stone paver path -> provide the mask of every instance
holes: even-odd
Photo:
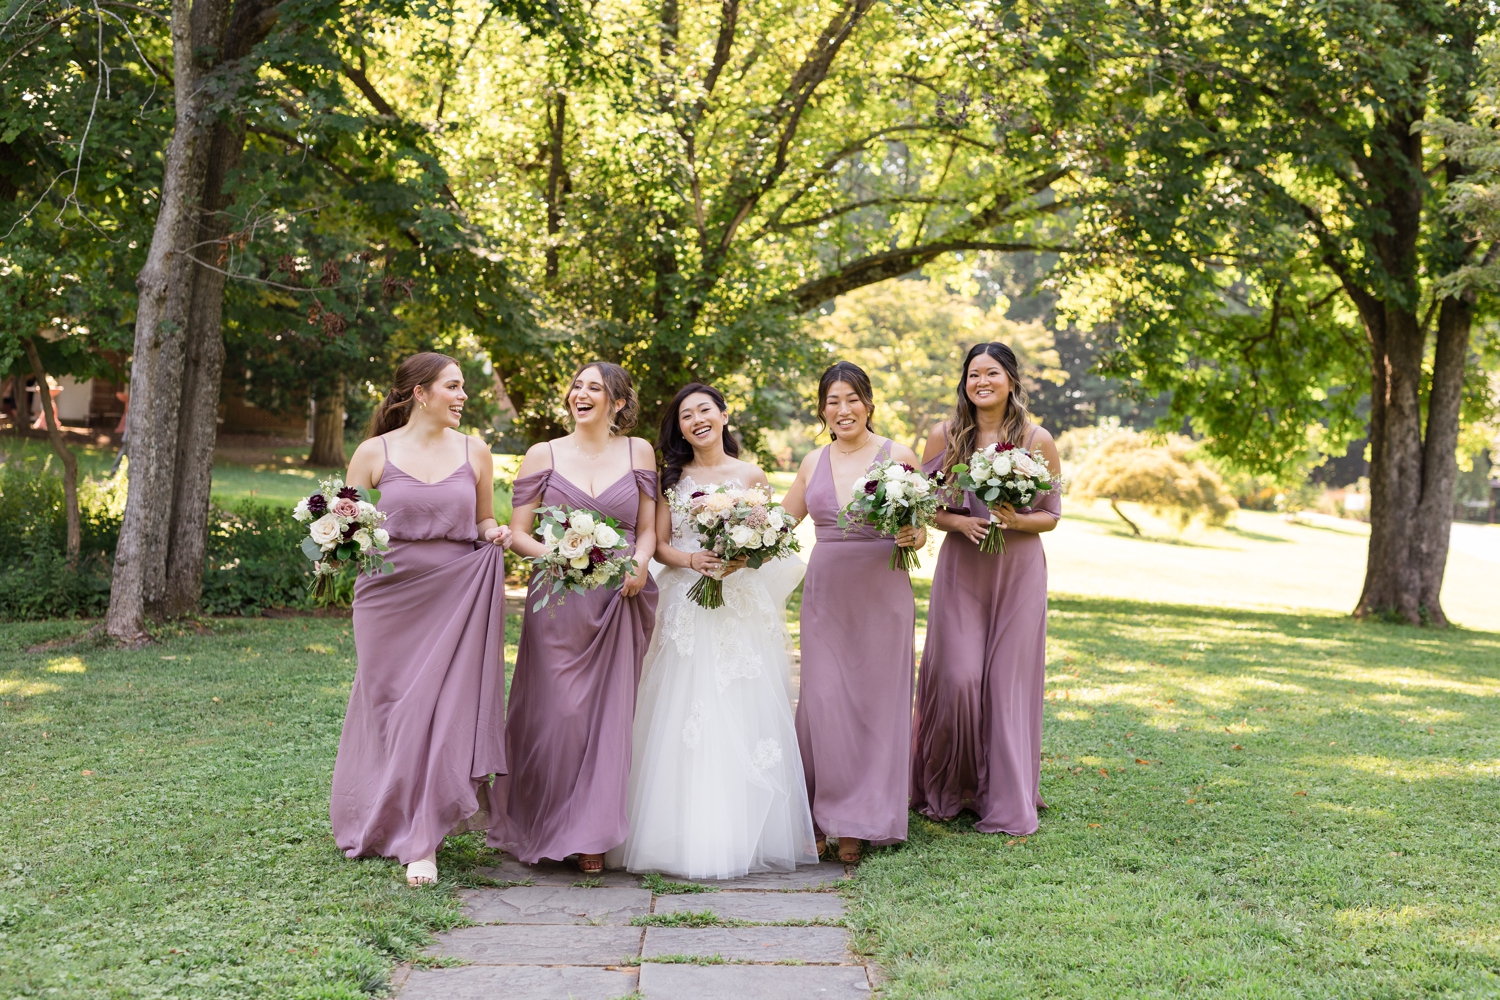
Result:
[[[426,953],[438,963],[397,974],[399,1000],[607,1000],[626,997],[665,1000],[870,1000],[873,974],[850,949],[848,931],[840,925],[844,900],[831,889],[846,875],[842,865],[825,863],[783,875],[757,875],[716,883],[714,892],[654,894],[638,877],[615,871],[589,881],[570,865],[524,865],[509,859],[501,866],[478,871],[505,887],[463,890],[464,912],[476,925],[441,934]]]

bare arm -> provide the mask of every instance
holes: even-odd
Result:
[[[807,516],[806,493],[808,482],[814,470],[822,449],[815,449],[805,457],[800,465],[796,478],[781,503],[786,512],[799,522]]]
[[[657,547],[656,502],[654,497],[638,490],[638,504],[636,538],[634,557],[637,565],[636,572],[624,580],[621,593],[626,597],[633,597],[644,588],[649,579],[649,562]],[[633,437],[630,441],[633,469],[654,470],[654,452],[651,445],[643,439]]]
[[[1039,510],[1019,512],[1009,503],[993,509],[995,514],[1005,529],[1039,534],[1054,530],[1059,518],[1049,511]],[[1052,436],[1044,429],[1039,428],[1036,433],[1033,450],[1041,450],[1051,470],[1056,477],[1061,475],[1060,457]]]
[[[926,536],[926,528],[914,528],[908,525],[901,528],[895,537],[897,546],[912,548],[919,548],[925,544]],[[914,467],[918,466],[918,460],[913,450],[903,444],[893,441],[890,452],[891,458],[898,462]]]
[[[351,458],[345,479],[347,485],[368,489],[377,488],[384,470],[384,448],[378,438],[370,438],[360,443]]]
[[[508,548],[511,538],[511,529],[507,526],[500,526],[494,516],[494,504],[493,485],[494,469],[493,456],[481,438],[473,436],[478,448],[474,463],[476,475],[476,514],[478,537],[482,541]]]
[[[537,557],[545,551],[543,544],[532,535],[535,512],[541,504],[539,499],[527,503],[514,505],[510,525],[512,536],[511,549],[524,557]],[[550,450],[546,444],[536,444],[528,450],[517,474],[518,479],[550,469]]]

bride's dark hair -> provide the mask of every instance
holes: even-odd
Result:
[[[664,493],[674,487],[681,479],[682,467],[693,460],[694,450],[681,431],[679,414],[684,400],[693,394],[701,393],[710,397],[722,413],[727,413],[727,403],[722,393],[713,387],[702,383],[691,383],[680,389],[662,416],[657,446],[663,462],[659,485]],[[724,450],[730,457],[738,457],[741,447],[731,434],[726,423],[722,433]]]

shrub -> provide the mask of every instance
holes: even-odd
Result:
[[[1173,434],[1158,442],[1145,434],[1112,425],[1066,431],[1059,443],[1060,452],[1071,467],[1069,495],[1082,499],[1108,499],[1117,515],[1139,536],[1140,530],[1119,508],[1118,501],[1140,502],[1161,516],[1171,517],[1181,528],[1200,516],[1207,524],[1222,525],[1237,507],[1217,472],[1194,453],[1196,446],[1190,439]]]
[[[66,520],[62,482],[48,459],[13,458],[0,467],[0,621],[102,616],[108,608],[113,554],[123,516],[126,478],[81,480],[79,490],[82,536],[81,557],[76,567],[68,567],[65,556]],[[304,528],[291,518],[289,509],[244,500],[229,509],[215,508],[211,511],[201,610],[208,614],[256,615],[275,607],[306,607],[311,566],[298,548]],[[340,591],[351,597],[352,586]]]

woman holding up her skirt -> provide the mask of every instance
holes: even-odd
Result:
[[[624,436],[634,425],[639,408],[628,372],[617,365],[600,362],[586,365],[575,374],[565,398],[575,431],[528,450],[514,484],[512,527],[515,551],[527,557],[542,554],[542,544],[532,536],[535,511],[542,505],[589,510],[615,518],[633,546],[637,569],[619,589],[598,588],[534,610],[530,599],[525,610],[507,721],[507,746],[511,775],[500,783],[506,799],[504,823],[492,830],[488,841],[530,864],[545,858],[560,861],[576,854],[583,873],[601,872],[604,854],[626,841],[627,784],[632,755],[632,730],[638,682],[654,622],[657,592],[648,570],[655,547],[655,499],[657,492],[654,449],[646,440]]]
[[[393,856],[406,865],[410,885],[437,881],[436,851],[447,832],[474,815],[493,775],[504,773],[504,550],[511,531],[493,518],[492,458],[486,445],[457,431],[466,395],[458,362],[441,354],[423,353],[407,358],[397,370],[394,386],[375,413],[372,436],[357,448],[348,469],[347,485],[381,490],[378,508],[386,513],[393,572],[357,578],[353,607],[353,627],[358,663],[333,775],[330,815],[336,842],[348,857]]]
[[[1027,835],[1038,829],[1040,751],[1046,654],[1047,570],[1040,534],[1055,528],[1061,513],[1060,497],[1056,489],[1042,494],[1035,509],[1018,511],[1007,503],[990,510],[971,492],[963,510],[939,513],[936,524],[948,533],[936,565],[912,731],[911,806],[931,819],[950,820],[966,807],[978,815],[977,831]],[[1055,476],[1061,473],[1059,456],[1051,435],[1030,420],[1016,357],[1006,344],[981,342],[968,352],[958,385],[955,415],[931,433],[924,454],[924,471],[947,471],[982,447],[1007,442],[1030,451],[1041,450]],[[986,554],[979,549],[993,515],[1003,525],[1004,553]]]
[[[926,533],[906,526],[893,538],[857,523],[846,530],[838,524],[838,513],[849,501],[854,481],[875,462],[890,458],[915,466],[916,458],[908,447],[873,434],[874,401],[869,376],[852,362],[838,362],[825,371],[819,384],[819,417],[833,441],[806,456],[782,505],[795,518],[811,514],[817,533],[805,576],[801,618],[801,687],[795,722],[820,855],[829,836],[838,839],[838,857],[849,864],[859,860],[864,839],[878,846],[906,840],[915,609],[909,574],[889,567],[893,546],[921,547]]]

